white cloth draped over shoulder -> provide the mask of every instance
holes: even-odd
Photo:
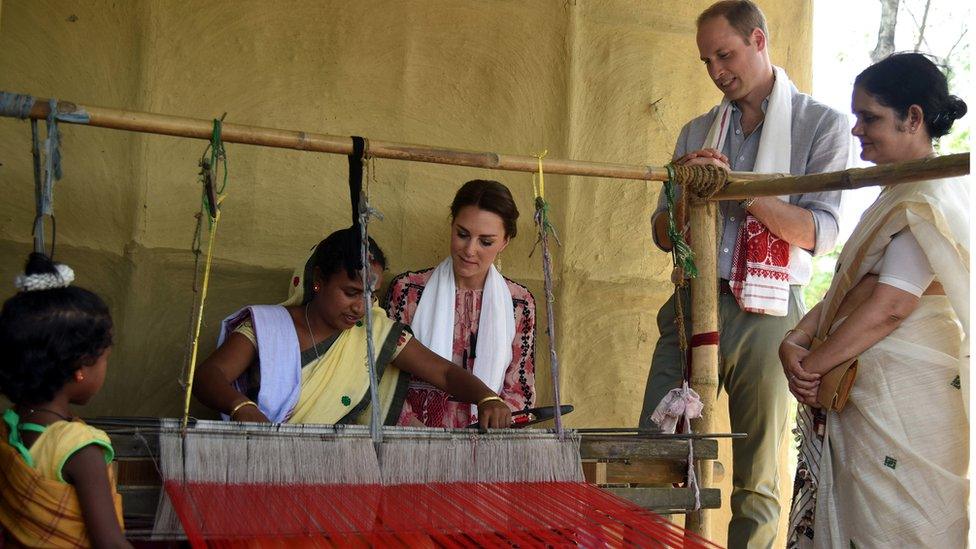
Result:
[[[741,229],[747,233],[750,249],[739,249],[733,261],[732,291],[743,310],[775,316],[784,316],[788,313],[790,284],[808,284],[812,275],[812,255],[804,249],[788,244],[774,235],[752,215],[747,214]],[[768,98],[757,155],[753,171],[759,173],[790,173],[792,152],[792,98],[795,88],[784,69],[774,66],[774,86]],[[728,135],[732,117],[732,102],[724,98],[706,137],[704,146],[721,151]],[[742,276],[736,278],[737,260]],[[788,203],[789,195],[777,197]]]
[[[258,409],[273,423],[286,422],[294,406],[298,403],[301,391],[301,355],[299,341],[290,315],[285,307],[280,305],[252,305],[239,310],[223,319],[218,337],[217,346],[221,346],[237,325],[245,318],[250,318],[260,345],[257,345],[258,363],[265,372],[273,371],[274,375],[263,376],[257,401]],[[221,415],[226,420],[231,419],[225,414]]]
[[[503,276],[492,264],[489,269],[483,290],[473,374],[494,392],[499,393],[504,382],[505,373],[512,359],[512,344],[515,334],[515,317],[512,295]],[[439,356],[451,361],[453,356],[456,285],[451,257],[449,257],[436,267],[424,290],[411,323],[414,337]],[[477,407],[472,404],[472,414],[477,418]]]
[[[838,261],[838,270],[825,298],[818,334],[832,333],[845,319],[832,320],[845,296],[883,255],[890,240],[902,230],[909,230],[921,246],[946,295],[922,295],[917,308],[893,332],[859,355],[859,372],[847,405],[841,413],[827,413],[819,435],[813,409],[801,406],[798,419],[801,441],[797,482],[790,519],[789,547],[822,547],[965,546],[968,533],[969,375],[969,214],[970,197],[965,177],[898,185],[886,188],[863,216]]]

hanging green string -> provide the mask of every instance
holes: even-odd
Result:
[[[693,251],[684,238],[682,232],[677,227],[675,216],[675,190],[674,181],[676,177],[673,164],[665,165],[668,175],[668,180],[664,182],[664,191],[666,196],[668,212],[668,222],[667,233],[672,245],[672,256],[674,265],[681,268],[684,273],[690,278],[696,278],[698,273],[694,260],[695,256]]]
[[[549,219],[550,203],[540,196],[535,199],[536,216],[539,220],[543,231],[548,234],[553,236],[556,241],[561,245],[554,226]]]
[[[211,139],[200,160],[200,174],[203,185],[201,211],[197,218],[197,230],[194,241],[195,266],[194,271],[194,297],[193,318],[188,334],[191,344],[188,364],[184,367],[181,381],[185,388],[182,427],[184,435],[189,422],[190,405],[198,355],[200,338],[209,283],[212,270],[217,229],[220,218],[219,206],[226,196],[224,192],[227,184],[226,154],[221,136],[221,125],[226,112],[220,119],[214,119]],[[209,223],[209,236],[201,286],[197,297],[197,277],[200,255],[200,244],[202,229],[202,217],[206,213]],[[215,187],[219,165],[223,165],[223,176],[219,190]]]
[[[531,252],[528,257],[532,257],[536,248],[542,245],[544,257],[544,263],[550,261],[548,250],[548,237],[551,235],[557,244],[561,246],[561,242],[556,231],[555,227],[550,220],[550,203],[545,199],[544,190],[545,192],[544,176],[542,165],[542,160],[546,155],[548,151],[544,151],[536,156],[539,163],[539,172],[533,175],[533,189],[535,197],[534,202],[535,207],[534,220],[539,229],[539,234]],[[547,300],[554,303],[554,298],[551,292],[547,292]]]
[[[190,318],[188,324],[187,341],[180,380],[184,387],[190,384],[187,373],[195,361],[195,340],[199,334],[193,330],[199,313],[198,306],[203,297],[199,286],[203,223],[204,216],[208,221],[208,227],[212,240],[217,220],[219,204],[223,199],[228,177],[226,165],[226,153],[222,139],[222,121],[226,115],[225,113],[218,119],[214,119],[210,142],[202,154],[198,164],[200,168],[199,180],[202,185],[201,194],[201,210],[196,216],[196,223],[191,244],[191,251],[194,256],[194,263],[192,287],[194,295],[190,310]],[[216,189],[214,183],[218,174],[218,167],[222,168],[223,173],[220,188]]]
[[[557,352],[555,319],[554,310],[554,287],[552,263],[552,257],[549,246],[549,239],[551,235],[558,245],[562,245],[549,218],[550,206],[545,197],[545,186],[543,164],[543,159],[547,154],[547,150],[537,155],[538,165],[538,171],[533,176],[534,205],[535,204],[534,220],[538,229],[538,237],[530,256],[534,253],[537,246],[541,246],[542,254],[544,290],[546,298],[546,314],[549,356],[550,356],[550,374],[552,385],[552,393],[555,412],[554,417],[555,427],[561,441],[564,436],[561,414],[561,407],[559,373],[559,362]]]
[[[218,206],[218,197],[223,194],[227,184],[228,174],[226,163],[226,153],[222,139],[222,121],[226,113],[219,119],[214,119],[210,142],[201,157],[200,164],[200,178],[203,185],[202,200],[202,210],[208,213],[211,227],[215,219]],[[223,171],[219,189],[214,187],[218,177],[218,171]]]

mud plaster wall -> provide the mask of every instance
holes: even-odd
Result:
[[[227,111],[229,122],[520,154],[548,150],[551,157],[654,164],[666,163],[681,125],[720,99],[697,58],[694,18],[709,2],[555,0],[527,2],[512,1],[298,2],[279,4],[254,1],[233,2],[5,0],[0,21],[0,89],[103,106],[211,118]],[[65,177],[56,189],[57,257],[75,267],[79,284],[99,292],[109,302],[117,325],[117,342],[106,387],[84,411],[90,415],[174,415],[180,411],[178,376],[185,357],[193,262],[189,249],[199,198],[196,163],[205,142],[66,125],[62,127]],[[557,327],[564,399],[577,407],[566,423],[572,426],[618,426],[636,423],[657,329],[654,316],[669,294],[670,258],[653,247],[648,226],[660,184],[550,175],[546,190],[564,246],[556,251]],[[220,319],[245,303],[280,301],[291,269],[322,236],[349,223],[344,157],[231,145],[227,146],[231,178],[218,240],[202,353],[211,351]],[[527,285],[539,299],[538,384],[541,404],[551,400],[539,257],[527,258],[533,243],[531,175],[391,161],[377,161],[371,200],[387,217],[370,228],[391,259],[390,274],[434,265],[447,253],[449,201],[462,182],[475,177],[495,178],[510,186],[523,212],[518,237],[501,258],[503,273]],[[33,202],[28,123],[4,118],[0,124],[0,280],[12,280],[29,250]],[[760,2],[772,28],[772,56],[803,90],[810,87],[812,5],[809,1]]]

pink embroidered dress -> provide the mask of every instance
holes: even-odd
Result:
[[[512,342],[512,360],[507,369],[500,395],[513,411],[531,408],[535,401],[534,349],[535,341],[535,300],[527,288],[506,278],[508,288],[512,295],[515,317],[515,336]],[[423,380],[411,377],[405,403],[398,422],[399,425],[407,425],[413,417],[429,427],[463,428],[471,423],[470,404],[453,401],[449,395]],[[456,292],[452,362],[469,371],[473,371],[483,290],[468,290],[459,288]],[[411,323],[425,287],[434,272],[432,268],[421,271],[404,273],[393,279],[387,295],[387,310],[390,318],[407,325]]]

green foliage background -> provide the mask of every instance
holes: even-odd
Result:
[[[814,268],[814,273],[810,282],[804,289],[804,301],[808,311],[819,302],[823,298],[831,283],[838,257],[844,244],[839,244],[834,250],[827,254],[814,258],[813,262]]]

